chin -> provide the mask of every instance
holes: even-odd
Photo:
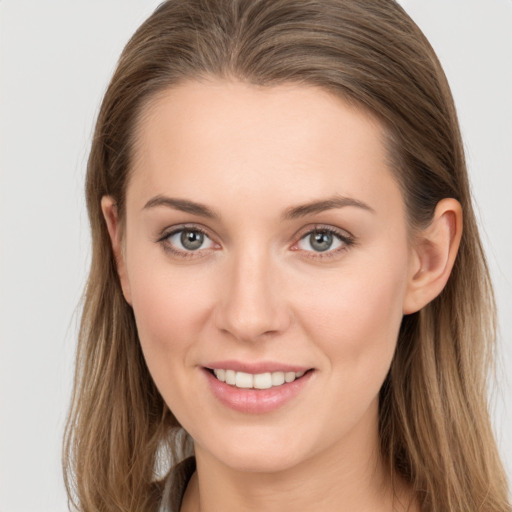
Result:
[[[260,451],[256,452],[252,451],[251,453],[234,453],[227,457],[222,457],[221,462],[235,471],[254,473],[275,473],[288,470],[298,464],[297,457],[286,453],[269,453]]]
[[[282,436],[275,436],[269,437],[257,434],[251,435],[247,432],[245,435],[231,436],[225,440],[207,444],[210,446],[203,446],[203,450],[209,451],[211,455],[224,465],[234,470],[242,472],[267,473],[274,473],[287,470],[299,464],[306,456],[303,443],[297,443],[298,439],[292,440],[290,435]]]

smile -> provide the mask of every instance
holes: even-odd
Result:
[[[277,363],[247,364],[235,362],[225,362],[221,364],[217,363],[212,367],[202,367],[202,372],[206,379],[208,386],[214,397],[224,405],[233,410],[243,413],[258,414],[269,413],[281,408],[298,396],[303,395],[315,379],[316,372],[314,368],[287,367]]]
[[[290,372],[279,371],[254,374],[226,369],[216,369],[212,372],[218,380],[232,386],[243,389],[269,389],[274,387],[278,387],[286,383],[290,383],[303,376],[305,372],[301,371],[297,372],[289,371]]]

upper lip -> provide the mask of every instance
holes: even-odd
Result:
[[[218,369],[231,370],[253,374],[258,374],[270,372],[305,372],[312,368],[299,365],[288,364],[272,361],[250,362],[245,362],[233,360],[225,360],[223,361],[217,361],[206,364],[205,367],[212,370]]]

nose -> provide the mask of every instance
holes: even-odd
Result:
[[[291,314],[280,283],[282,277],[269,255],[261,251],[241,251],[238,255],[234,255],[226,266],[226,272],[221,276],[222,281],[215,313],[215,322],[217,328],[241,341],[256,341],[260,339],[275,336],[283,332],[289,327],[291,320]]]

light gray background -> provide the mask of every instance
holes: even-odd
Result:
[[[0,512],[65,511],[66,501],[60,470],[61,440],[71,386],[79,298],[85,278],[89,254],[89,235],[82,191],[85,165],[95,114],[117,58],[129,36],[159,2],[155,0],[0,0]],[[512,0],[402,0],[404,6],[424,31],[438,53],[450,81],[458,107],[483,234],[496,287],[501,323],[499,393],[494,393],[494,426],[508,473],[512,477],[512,387],[507,378],[512,369],[512,252],[511,205],[512,175]]]

